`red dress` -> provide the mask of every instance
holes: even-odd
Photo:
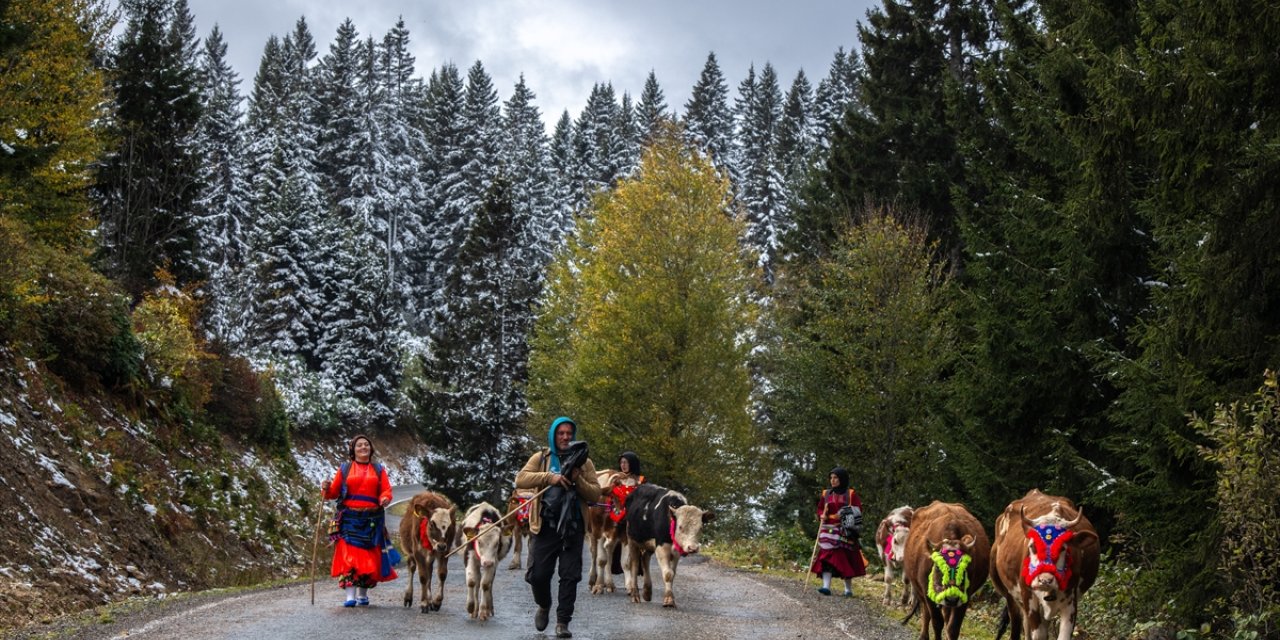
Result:
[[[815,514],[823,518],[818,537],[818,554],[809,571],[818,574],[828,571],[841,578],[851,578],[865,575],[866,567],[860,550],[856,545],[856,541],[842,536],[838,513],[840,508],[851,502],[853,506],[861,508],[862,504],[856,492],[833,494],[829,491],[824,491],[823,496],[819,498]]]
[[[346,481],[348,498],[341,503],[343,508],[361,511],[379,509],[382,500],[390,500],[392,496],[391,487],[386,472],[378,474],[372,463],[351,462]],[[390,581],[398,577],[393,568],[389,576],[381,576],[381,551],[377,549],[361,549],[340,538],[336,541],[331,573],[335,577],[344,577],[352,573],[360,579],[355,581],[360,583]],[[325,500],[340,498],[342,486],[341,470],[339,469],[324,493]],[[359,499],[358,496],[374,498],[377,502]]]

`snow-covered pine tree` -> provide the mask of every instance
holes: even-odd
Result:
[[[816,121],[818,129],[818,143],[821,148],[829,148],[833,128],[843,120],[845,111],[852,107],[859,108],[860,101],[858,79],[862,66],[859,56],[853,51],[846,53],[842,46],[835,53],[827,77],[820,81],[816,91],[815,101]]]
[[[444,316],[450,320],[435,322],[430,357],[423,366],[428,385],[414,393],[432,455],[423,461],[426,484],[449,488],[452,498],[464,502],[505,500],[504,489],[491,481],[520,463],[526,446],[523,423],[527,408],[522,389],[527,369],[527,345],[524,337],[532,320],[533,284],[510,255],[519,251],[523,229],[514,207],[508,178],[500,175],[496,178],[473,219],[446,287]]]
[[[771,64],[766,63],[758,79],[754,76],[754,66],[741,86],[737,112],[739,129],[737,150],[738,198],[746,210],[748,240],[753,249],[759,253],[759,262],[766,283],[772,283],[774,263],[781,243],[781,234],[788,224],[782,217],[785,212],[785,191],[777,157],[777,132],[782,112],[782,98],[775,71]]]
[[[316,107],[313,116],[318,138],[316,167],[323,187],[330,200],[342,207],[353,195],[349,177],[343,174],[360,163],[360,158],[368,154],[369,132],[359,130],[363,123],[363,105],[357,98],[357,78],[359,62],[357,57],[358,33],[353,22],[348,17],[338,28],[335,40],[330,44],[329,51],[320,61],[316,76]]]
[[[595,84],[586,105],[574,125],[574,138],[573,145],[576,164],[572,190],[574,209],[582,209],[597,190],[610,188],[619,176],[621,168],[618,163],[623,159],[623,140],[617,127],[619,107],[612,84]]]
[[[408,302],[413,328],[418,334],[429,334],[437,312],[442,306],[442,293],[449,268],[466,233],[469,211],[462,207],[470,203],[465,200],[466,189],[463,112],[465,96],[464,84],[455,65],[448,63],[433,72],[428,82],[423,114],[424,131],[427,147],[422,166],[422,182],[428,185],[428,207],[423,209],[419,224],[427,232],[409,256],[407,267],[413,290]]]
[[[414,77],[415,59],[409,51],[410,35],[401,18],[383,39],[379,66],[381,82],[381,107],[375,111],[382,136],[381,148],[386,168],[383,178],[387,185],[387,197],[381,209],[383,215],[373,221],[373,232],[381,238],[386,266],[388,286],[392,289],[395,308],[404,316],[410,293],[409,280],[406,276],[405,257],[409,250],[425,242],[426,234],[422,214],[428,205],[428,186],[423,180],[423,162],[427,153],[427,144],[423,126],[423,107],[425,91],[421,80]]]
[[[553,172],[549,141],[538,108],[532,103],[536,97],[521,75],[509,100],[505,103],[500,151],[500,163],[509,177],[511,197],[516,217],[526,231],[519,243],[519,262],[533,264],[532,270],[539,275],[560,242],[566,224],[561,215],[563,210],[555,200]]]
[[[723,171],[728,171],[733,145],[733,117],[728,104],[728,88],[714,53],[711,52],[685,106],[684,130],[688,140],[696,147],[708,153],[714,166]]]
[[[502,119],[498,96],[491,78],[478,59],[469,70],[464,95],[461,125],[461,150],[463,157],[462,173],[465,187],[457,196],[457,206],[470,217],[480,206],[497,172]],[[464,230],[471,225],[469,219],[462,224]]]
[[[185,0],[127,0],[121,4],[128,23],[109,58],[110,76],[115,98],[114,117],[107,122],[117,146],[106,157],[100,169],[96,191],[101,225],[100,239],[108,270],[132,293],[139,294],[151,286],[155,269],[166,264],[181,285],[201,280],[204,276],[196,253],[198,226],[194,216],[194,199],[198,192],[198,159],[193,152],[193,136],[201,112],[197,47],[192,18]]]
[[[780,236],[785,237],[793,225],[792,213],[800,197],[801,188],[814,161],[818,145],[817,138],[819,130],[815,117],[813,89],[802,69],[797,74],[787,94],[775,138],[777,172],[781,176],[782,194],[778,200],[778,223]]]
[[[238,92],[239,77],[226,61],[227,47],[216,24],[206,41],[199,61],[201,102],[204,106],[193,137],[193,150],[203,161],[199,164],[198,182],[201,188],[194,201],[194,212],[199,228],[198,258],[203,272],[207,274],[203,323],[209,337],[234,349],[243,345],[248,327],[246,320],[246,301],[243,292],[243,270],[248,253],[249,210],[250,202],[249,184],[245,174],[243,129],[240,105],[243,99]]]
[[[398,315],[391,301],[379,244],[363,216],[345,217],[330,214],[325,225],[325,244],[336,249],[328,262],[330,272],[324,296],[329,302],[319,316],[323,332],[319,350],[323,358],[322,371],[336,386],[349,392],[368,409],[368,418],[375,424],[389,424],[394,417],[395,394],[399,383],[400,358],[395,337]]]
[[[556,217],[560,222],[559,237],[566,238],[573,230],[573,216],[576,210],[573,195],[574,174],[577,161],[573,144],[573,125],[569,112],[565,109],[557,122],[552,135],[550,146],[552,197],[556,207]]]
[[[641,145],[646,144],[649,138],[654,135],[661,123],[672,119],[664,94],[657,80],[655,72],[651,70],[647,77],[640,99],[635,108],[636,125],[640,138]]]
[[[626,177],[632,174],[639,164],[642,139],[641,134],[635,119],[635,108],[630,97],[629,93],[624,92],[617,113],[617,117],[614,126],[621,144],[616,151],[614,164],[618,169],[618,178]]]
[[[311,370],[319,370],[316,341],[323,299],[321,295],[322,274],[329,274],[328,257],[331,253],[318,246],[320,220],[316,213],[323,208],[323,196],[311,175],[300,172],[295,169],[287,173],[276,200],[262,211],[263,216],[259,225],[259,244],[255,247],[254,266],[257,277],[254,332],[257,344],[276,356],[299,356]]]

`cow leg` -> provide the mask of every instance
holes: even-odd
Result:
[[[615,590],[615,583],[611,568],[613,556],[618,543],[618,538],[615,530],[614,535],[606,535],[603,541],[603,549],[602,556],[598,565],[600,576],[601,590],[602,592],[606,590],[612,594]]]
[[[1058,640],[1071,640],[1076,625],[1077,609],[1076,602],[1078,602],[1077,595],[1073,594],[1068,596],[1071,600],[1071,603],[1061,611],[1059,619]]]
[[[521,568],[521,559],[523,535],[521,526],[517,525],[513,532],[514,553],[513,558],[508,567],[509,570],[517,570]]]
[[[940,615],[935,604],[928,600],[924,600],[921,612],[921,631],[919,636],[919,640],[930,640],[930,630],[933,625],[933,617]]]
[[[475,619],[479,613],[478,591],[480,575],[479,566],[479,562],[472,562],[471,557],[472,553],[471,549],[467,549],[464,553],[464,571],[466,591],[466,610],[470,618]]]
[[[494,609],[492,587],[497,564],[482,569],[481,590],[481,613],[480,618],[483,622],[494,615]]]
[[[418,557],[419,559],[419,567],[418,574],[422,593],[420,603],[420,612],[425,613],[430,612],[431,582],[431,577],[434,561],[434,555],[429,551],[423,549]]]
[[[892,597],[893,575],[892,562],[890,558],[884,557],[884,577],[885,589],[882,602],[886,607],[890,604]]]
[[[911,607],[914,603],[915,593],[906,577],[904,567],[899,566],[899,570],[903,573],[902,578],[903,588],[903,592],[900,598],[900,605],[905,608]]]
[[[403,606],[407,608],[412,605],[414,592],[414,577],[416,565],[413,551],[408,551],[406,559],[406,567],[408,571],[407,586],[403,598]]]
[[[624,583],[628,594],[631,598],[633,602],[639,602],[639,592],[637,588],[637,578],[639,574],[639,561],[641,555],[637,545],[633,544],[629,544]]]
[[[644,576],[642,597],[645,602],[651,601],[652,597],[652,574],[648,567],[654,552],[646,550],[643,555],[641,566]]]
[[[679,561],[679,557],[672,549],[670,545],[663,545],[657,549],[658,562],[663,579],[664,591],[663,606],[667,608],[675,608],[676,606],[673,589],[673,583]]]
[[[931,627],[933,640],[941,640],[941,636],[944,620],[942,608],[933,602],[929,602],[927,609],[929,613],[927,628],[922,636],[922,640],[928,640],[929,636],[927,632]]]
[[[597,559],[599,555],[597,548],[600,540],[598,531],[589,530],[585,537],[591,556],[588,582],[591,593],[596,594],[600,593],[598,586]],[[589,523],[588,529],[592,528]]]
[[[447,558],[441,557],[437,557],[437,563],[438,565],[436,571],[439,582],[439,589],[430,605],[433,611],[439,611],[441,607],[444,593],[444,586],[448,571],[448,565]]]
[[[952,607],[947,620],[947,634],[948,640],[958,640],[962,624],[967,612],[967,605],[961,605],[956,607]]]

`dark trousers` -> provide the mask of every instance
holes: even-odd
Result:
[[[582,577],[582,562],[584,543],[584,534],[580,526],[577,531],[563,537],[548,523],[544,522],[539,533],[533,536],[530,545],[530,565],[525,580],[531,585],[535,603],[541,608],[551,608],[551,578],[558,562],[559,588],[556,612],[556,623],[567,624],[571,621],[575,605],[578,585]]]

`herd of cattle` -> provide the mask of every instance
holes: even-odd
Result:
[[[995,521],[993,542],[980,522],[960,504],[935,502],[923,508],[899,507],[882,519],[874,540],[884,567],[884,604],[890,604],[897,573],[905,585],[899,603],[922,615],[920,640],[940,639],[944,630],[950,640],[958,638],[971,596],[989,579],[1007,605],[997,637],[1009,626],[1012,639],[1046,640],[1050,621],[1058,620],[1058,640],[1070,640],[1075,629],[1078,599],[1096,580],[1101,546],[1095,528],[1071,500],[1033,490],[1007,506]],[[616,590],[611,565],[624,546],[628,552],[624,572],[626,589],[633,602],[652,600],[650,560],[656,554],[664,586],[663,607],[675,607],[673,583],[680,558],[699,550],[702,525],[716,516],[690,504],[682,494],[653,484],[635,485],[631,477],[610,469],[598,473],[602,488],[620,484],[632,487],[621,506],[607,490],[589,512],[585,542],[591,553],[589,584],[593,594]],[[447,571],[447,554],[463,543],[468,615],[482,621],[493,615],[492,586],[498,562],[515,546],[509,569],[521,569],[521,545],[529,534],[525,518],[508,518],[486,501],[469,508],[458,525],[455,506],[441,494],[426,491],[414,497],[398,530],[409,573],[403,606],[413,605],[415,572],[421,584],[421,612],[440,610]],[[507,504],[507,513],[521,509],[528,495],[513,494]],[[440,585],[433,595],[431,574],[433,566]]]
[[[994,541],[989,539],[983,525],[960,504],[936,502],[922,508],[899,507],[890,513],[878,526],[875,541],[885,568],[884,604],[890,604],[896,571],[905,584],[900,604],[905,605],[914,600],[908,619],[919,609],[922,619],[920,640],[928,640],[931,628],[935,639],[940,639],[944,626],[949,640],[957,639],[972,595],[990,578],[995,589],[1007,603],[996,638],[1000,637],[1008,626],[1013,640],[1019,640],[1024,633],[1033,640],[1046,640],[1051,620],[1058,620],[1058,640],[1070,640],[1075,629],[1078,599],[1096,580],[1100,556],[1100,540],[1094,527],[1073,502],[1065,497],[1051,496],[1034,489],[1008,505],[995,521]]]
[[[624,505],[613,505],[614,494],[606,491],[598,504],[590,505],[585,538],[592,557],[589,581],[593,594],[616,590],[609,563],[625,544],[629,558],[624,568],[626,589],[634,602],[652,600],[650,560],[656,554],[665,589],[663,607],[676,606],[672,586],[680,557],[699,551],[702,525],[716,516],[689,503],[681,493],[652,484],[636,485],[632,477],[610,469],[596,473],[602,487],[621,485],[630,488]],[[498,564],[514,546],[515,550],[509,569],[521,569],[521,547],[529,534],[527,519],[518,517],[503,520],[503,513],[485,501],[470,507],[458,523],[456,506],[444,495],[429,490],[413,497],[399,527],[399,536],[408,572],[408,582],[403,602],[407,608],[414,602],[414,576],[416,572],[421,587],[420,609],[423,613],[440,610],[448,570],[447,557],[462,544],[469,616],[484,621],[494,613],[492,586]],[[507,514],[525,507],[528,493],[515,493],[507,503]],[[625,518],[613,519],[608,514],[623,512],[615,507],[625,507]],[[433,594],[432,569],[439,583]]]

